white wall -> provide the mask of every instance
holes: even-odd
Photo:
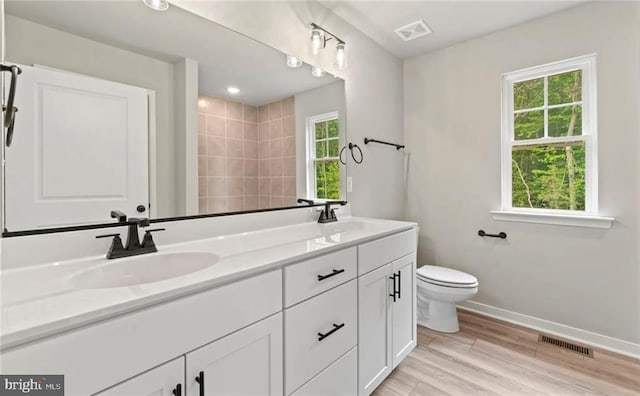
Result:
[[[335,83],[295,95],[296,150],[296,173],[297,197],[307,197],[307,150],[306,141],[307,137],[306,124],[306,118],[335,111],[337,111],[339,117],[340,143],[341,147],[345,145],[346,117],[346,107],[345,98],[344,81],[336,81]],[[346,192],[346,184],[344,166],[341,166],[341,190]],[[355,166],[351,164],[348,166]]]
[[[175,141],[174,150],[175,172],[175,185],[176,209],[173,214],[157,217],[198,215],[198,165],[197,161],[198,149],[197,145],[198,121],[198,63],[191,59],[185,59],[174,64],[174,135]]]
[[[10,15],[6,15],[6,60],[28,65],[39,64],[153,90],[156,92],[157,158],[157,195],[159,199],[157,211],[159,217],[174,216],[176,211],[174,142],[173,115],[173,65],[169,63],[94,41],[41,25]]]
[[[363,165],[348,164],[348,174],[353,177],[354,192],[347,195],[355,215],[385,218],[401,218],[403,206],[402,198],[403,194],[402,178],[403,160],[402,154],[389,147],[363,145],[364,136],[399,142],[403,141],[403,128],[402,63],[362,33],[317,2],[207,2],[188,0],[175,0],[176,4],[209,19],[254,38],[283,52],[297,56],[306,62],[320,66],[345,80],[347,111],[347,134],[349,140],[363,147],[365,158]],[[316,57],[312,55],[309,46],[310,22],[318,23],[347,41],[349,67],[344,71],[336,72],[333,63],[334,50],[329,48]]]
[[[634,343],[640,344],[639,178],[639,126],[638,111],[640,104],[640,2],[594,2],[469,41],[432,53],[407,60],[404,65],[405,113],[405,140],[411,151],[408,181],[409,185],[406,218],[420,223],[419,263],[454,267],[479,277],[480,287],[477,302]],[[600,205],[602,214],[617,218],[612,228],[607,230],[493,221],[489,211],[500,207],[500,86],[502,73],[591,53],[597,53]],[[506,241],[480,238],[475,233],[481,228],[491,232],[505,231],[510,236]]]

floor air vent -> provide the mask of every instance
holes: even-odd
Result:
[[[539,343],[549,344],[576,353],[589,357],[593,358],[593,351],[591,348],[573,343],[568,341],[552,337],[544,334],[540,334],[538,340]]]

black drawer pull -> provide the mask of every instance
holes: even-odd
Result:
[[[199,396],[205,396],[204,374],[204,371],[200,371],[197,377],[195,377],[196,382],[198,382],[200,387],[199,390]]]
[[[401,299],[401,272],[399,269],[397,273],[398,282],[397,295],[398,299]],[[394,274],[394,278],[396,276],[395,272]]]
[[[318,281],[321,281],[332,277],[341,273],[345,272],[345,270],[343,269],[338,270],[334,269],[332,272],[332,273],[325,275],[317,275],[318,279]]]
[[[173,395],[178,396],[182,396],[182,385],[180,383],[176,385],[176,387],[172,390]]]
[[[318,333],[318,341],[322,341],[323,340],[337,331],[345,326],[345,323],[343,323],[339,325],[334,323],[333,326],[334,328],[328,332],[324,334],[320,333]]]

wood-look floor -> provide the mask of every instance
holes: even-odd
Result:
[[[594,358],[587,357],[555,347],[538,343],[538,332],[522,327],[483,316],[459,310],[461,332],[454,334],[443,334],[418,326],[418,346],[390,375],[373,394],[377,396],[462,395],[640,395],[640,361],[606,351],[594,349]]]

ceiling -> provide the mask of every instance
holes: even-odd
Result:
[[[6,13],[63,31],[172,63],[184,58],[196,60],[199,64],[199,92],[253,105],[260,105],[282,99],[292,95],[326,85],[336,81],[332,75],[319,78],[311,76],[309,65],[294,69],[287,67],[285,54],[236,32],[175,6],[171,6],[168,11],[160,12],[149,9],[140,1],[86,1],[46,0],[42,1],[6,0],[5,5]],[[232,96],[226,92],[226,86],[235,85],[241,90],[240,95]]]
[[[325,6],[396,56],[402,59],[426,53],[546,15],[580,4],[587,0],[575,0],[539,1],[535,0],[505,1],[460,0],[438,1],[406,1],[318,0]],[[432,33],[407,42],[403,41],[393,30],[419,20],[423,19],[431,29]]]

